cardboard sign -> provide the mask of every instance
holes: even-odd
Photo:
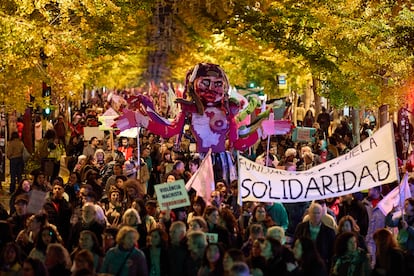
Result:
[[[104,136],[104,131],[100,131],[99,128],[100,127],[84,127],[84,139],[85,141],[89,141],[92,137],[97,137],[99,141],[100,140],[103,140]]]
[[[180,179],[180,180],[169,183],[162,183],[154,186],[155,191],[157,196],[157,201],[159,202],[160,210],[169,210],[186,206],[190,206],[190,202],[187,191],[186,192],[184,180]]]
[[[298,127],[294,129],[292,135],[292,140],[295,142],[310,142],[314,143],[315,142],[315,138],[314,136],[316,132],[316,129],[314,128],[302,127]]]
[[[32,190],[30,196],[29,202],[27,208],[28,213],[31,213],[36,214],[40,212],[41,211],[46,200],[46,197],[47,193],[42,191],[36,190]]]

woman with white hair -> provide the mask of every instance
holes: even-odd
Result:
[[[86,155],[79,155],[77,161],[77,162],[75,166],[73,171],[76,172],[81,173],[85,165],[86,165],[87,157]]]
[[[121,220],[121,226],[128,226],[132,227],[138,231],[140,238],[139,236],[138,244],[140,248],[142,248],[146,246],[146,241],[149,230],[148,232],[146,225],[142,221],[141,217],[138,212],[135,208],[128,208],[124,213]]]
[[[328,212],[328,208],[325,200],[315,200],[317,201],[312,201],[312,203],[318,203],[322,208],[322,216],[321,221],[327,226],[331,228],[336,232],[338,227],[334,216]],[[309,214],[306,213],[303,219],[303,223],[304,222],[309,220]]]
[[[96,163],[96,167],[100,170],[102,169],[105,164],[105,153],[103,149],[97,149],[94,154],[94,160]]]
[[[296,164],[297,160],[296,155],[297,157],[297,152],[295,148],[288,148],[285,152],[284,160],[283,165],[287,171],[296,171]]]
[[[70,230],[69,243],[68,249],[72,251],[78,243],[81,232],[85,230],[89,230],[95,233],[97,238],[98,238],[99,244],[102,244],[102,234],[106,225],[101,222],[104,217],[103,212],[101,207],[91,202],[86,202],[82,207],[82,211],[81,220],[77,221]]]
[[[298,165],[298,171],[303,171],[308,170],[313,167],[321,163],[319,155],[313,153],[311,147],[307,146],[303,146],[300,150],[300,165]]]

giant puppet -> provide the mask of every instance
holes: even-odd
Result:
[[[128,109],[123,109],[122,114],[117,121],[117,127],[122,130],[137,126],[146,128],[151,132],[166,138],[176,135],[181,135],[185,124],[189,123],[192,132],[196,140],[196,150],[202,155],[206,153],[211,149],[216,180],[221,179],[228,181],[236,179],[233,160],[225,149],[230,148],[243,151],[254,144],[262,135],[260,121],[268,118],[269,110],[263,112],[256,117],[253,123],[247,125],[240,125],[240,118],[253,111],[257,102],[252,101],[244,111],[240,113],[240,102],[229,97],[229,82],[225,73],[218,65],[207,63],[199,63],[187,73],[183,98],[177,100],[181,107],[181,113],[171,122],[156,113],[152,102],[146,97],[141,95],[129,101],[130,105]],[[287,122],[287,129],[290,130],[290,124]]]

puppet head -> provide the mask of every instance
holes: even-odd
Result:
[[[229,83],[226,75],[222,69],[218,65],[207,63],[199,63],[192,69],[187,73],[186,80],[186,87],[185,91],[195,100],[197,105],[197,99],[194,99],[197,97],[201,102],[204,106],[209,106],[216,105],[223,102],[227,99],[228,95]]]

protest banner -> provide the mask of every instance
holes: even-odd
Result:
[[[190,202],[187,191],[186,192],[184,180],[180,179],[180,180],[168,183],[162,183],[154,186],[154,187],[161,210],[169,210],[182,207],[189,206]]]
[[[239,186],[243,201],[278,202],[303,202],[339,196],[356,192],[380,185],[399,180],[397,161],[392,123],[389,123],[380,129],[349,152],[334,159],[321,164],[306,171],[286,171],[263,166],[239,155]]]

